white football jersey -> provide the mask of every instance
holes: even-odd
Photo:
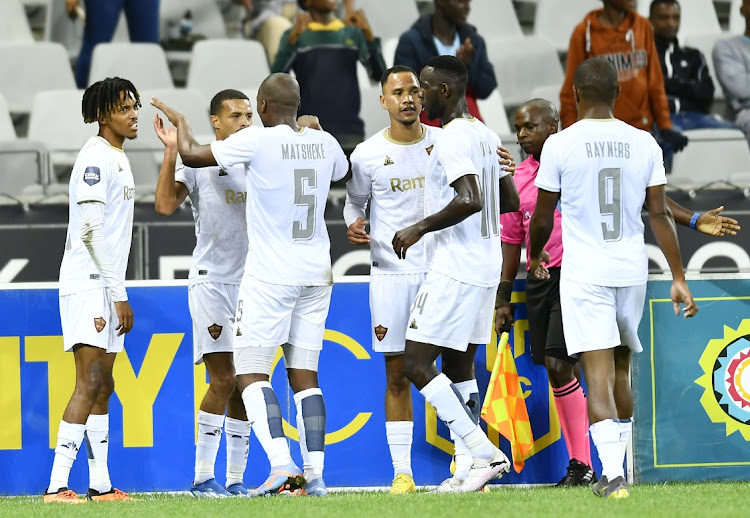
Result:
[[[246,218],[246,201],[247,197],[244,166],[237,165],[226,171],[218,167],[192,168],[179,164],[175,173],[175,180],[185,185],[189,192],[195,224],[196,244],[193,253],[193,260],[188,277],[190,286],[204,282],[215,282],[225,284],[239,284],[241,280],[248,248]]]
[[[425,240],[421,240],[409,249],[405,260],[400,260],[393,251],[392,241],[396,232],[411,225],[424,218],[424,183],[431,150],[441,128],[422,125],[423,132],[421,138],[411,143],[400,143],[390,138],[386,128],[357,146],[351,156],[352,176],[346,187],[352,194],[363,197],[370,196],[371,273],[415,273],[427,271],[428,265],[425,253]]]
[[[538,188],[553,192],[560,192],[561,198],[563,253],[561,275],[580,282],[611,287],[619,287],[639,285],[647,283],[648,261],[644,238],[644,227],[641,215],[648,187],[667,184],[661,149],[651,134],[614,119],[602,120],[581,120],[563,131],[548,138],[542,152],[541,163],[535,183]]]
[[[342,179],[348,171],[348,162],[338,142],[327,132],[303,128],[298,133],[285,124],[269,128],[248,127],[221,141],[211,143],[212,153],[220,166],[226,170],[237,164],[242,164],[246,173],[248,199],[247,204],[247,230],[249,242],[254,245],[248,248],[245,274],[269,283],[294,286],[331,285],[332,281],[329,238],[324,218],[324,213],[331,182]]]
[[[129,162],[123,151],[110,145],[104,138],[96,136],[89,139],[80,152],[73,167],[69,187],[69,221],[65,249],[60,269],[59,286],[59,295],[66,295],[106,285],[81,238],[82,217],[81,202],[100,202],[105,204],[103,224],[103,236],[113,264],[114,271],[118,278],[124,280],[131,246],[134,208],[134,181]]]
[[[500,237],[500,179],[510,173],[499,165],[496,151],[501,142],[498,136],[477,119],[455,119],[445,126],[436,141],[430,159],[425,194],[426,215],[437,213],[450,203],[455,197],[456,193],[451,184],[465,175],[477,175],[482,189],[484,202],[483,209],[455,225],[434,233],[432,239],[428,239],[428,258],[432,257],[431,269],[464,283],[482,287],[491,287],[497,285],[500,279],[502,260]]]

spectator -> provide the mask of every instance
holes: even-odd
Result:
[[[100,43],[111,41],[116,28],[120,13],[124,10],[127,21],[128,29],[131,41],[159,43],[159,0],[84,0],[86,15],[82,45],[75,68],[75,77],[78,87],[82,89],[88,86],[92,53],[95,46]],[[76,15],[81,0],[65,0],[67,13],[71,16]]]
[[[712,53],[717,76],[725,95],[732,119],[741,128],[750,144],[750,0],[744,0],[740,7],[740,12],[746,21],[745,34],[718,41],[715,45]]]
[[[241,3],[247,11],[247,16],[243,21],[242,33],[245,37],[259,41],[263,46],[266,52],[269,63],[273,63],[278,50],[282,34],[293,25],[287,18],[282,16],[282,0],[235,0],[235,3]]]
[[[435,15],[426,15],[419,18],[408,31],[401,35],[395,54],[394,65],[405,65],[419,72],[431,58],[440,55],[453,55],[462,60],[469,70],[469,82],[466,95],[469,112],[481,120],[481,116],[477,105],[477,99],[486,99],[498,85],[492,64],[488,60],[485,40],[477,33],[476,28],[466,22],[470,7],[470,0],[435,0]],[[429,121],[426,117],[426,111],[421,114],[422,122],[435,126],[440,126],[439,120]]]
[[[364,139],[364,125],[359,116],[361,102],[357,70],[357,60],[367,68],[371,80],[379,80],[386,67],[382,56],[380,39],[375,37],[363,11],[358,9],[349,18],[350,25],[346,25],[334,15],[338,5],[338,0],[298,0],[299,7],[307,11],[298,13],[294,26],[283,34],[278,52],[271,68],[272,73],[294,71],[301,90],[301,113],[316,115],[324,129],[335,136],[347,155]]]
[[[669,108],[674,129],[680,131],[703,128],[736,128],[733,124],[709,113],[714,97],[714,87],[704,55],[697,49],[680,46],[677,37],[680,24],[681,7],[678,0],[652,0],[650,7],[650,20],[653,28],[655,41],[662,69]]]
[[[618,82],[621,89],[614,108],[615,117],[637,128],[650,131],[657,127],[657,139],[665,151],[680,151],[687,143],[687,138],[673,129],[664,86],[664,77],[661,71],[652,29],[648,20],[634,11],[635,0],[603,0],[603,8],[589,12],[581,23],[576,26],[571,37],[567,59],[566,77],[560,94],[561,108],[560,112],[562,127],[566,128],[575,122],[578,118],[573,89],[573,77],[578,65],[588,58],[599,56],[604,57],[614,64],[618,72]]]

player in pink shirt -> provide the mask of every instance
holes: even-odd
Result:
[[[555,403],[570,458],[566,474],[557,485],[563,487],[586,485],[597,479],[592,469],[588,431],[587,401],[575,372],[576,359],[568,356],[563,331],[559,294],[560,269],[563,251],[561,221],[563,215],[555,209],[553,230],[545,248],[550,257],[547,265],[550,275],[549,280],[539,280],[529,273],[526,283],[526,298],[532,361],[539,365],[545,365],[553,391]],[[529,226],[537,201],[538,190],[535,184],[542,148],[547,138],[558,131],[559,115],[554,105],[545,99],[532,99],[520,107],[516,114],[515,124],[518,142],[529,157],[517,166],[514,179],[520,198],[519,211],[501,214],[503,266],[496,302],[496,327],[498,332],[509,331],[514,321],[510,301],[513,286],[520,264],[521,247],[525,244],[527,251],[526,269],[528,270]],[[668,205],[676,222],[706,234],[721,236],[728,234],[734,235],[739,228],[736,220],[718,215],[723,207],[701,214],[693,213],[667,197]]]

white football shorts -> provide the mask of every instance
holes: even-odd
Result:
[[[194,364],[203,363],[204,354],[224,352],[229,353],[233,352],[233,330],[235,313],[239,290],[239,285],[205,282],[190,286],[188,293],[189,307],[193,325],[193,336]]]
[[[572,356],[589,351],[609,349],[622,345],[630,348],[632,352],[642,352],[642,346],[637,334],[643,311],[647,284],[625,287],[607,287],[574,281],[563,276],[560,281],[560,299],[564,333],[568,354]]]
[[[430,269],[416,296],[410,312],[406,335],[407,340],[430,344],[465,352],[469,344],[487,344],[491,339],[495,297],[497,287],[480,287],[464,283]]]
[[[289,343],[304,349],[321,350],[332,290],[332,286],[292,286],[273,284],[248,276],[244,276],[241,284],[233,335],[235,348],[246,347],[273,347]]]
[[[64,351],[71,351],[76,344],[82,344],[105,349],[107,353],[117,353],[123,351],[125,335],[117,336],[118,332],[116,328],[119,323],[114,303],[111,298],[110,288],[94,288],[88,290],[59,297],[59,302],[64,344]]]
[[[369,299],[371,313],[372,333],[372,347],[374,351],[385,353],[403,353],[405,349],[405,336],[409,318],[410,309],[416,297],[418,291],[425,279],[427,273],[413,273],[409,274],[379,274],[370,276]]]

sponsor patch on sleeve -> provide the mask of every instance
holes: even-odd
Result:
[[[93,186],[99,183],[101,178],[101,173],[99,168],[94,166],[90,166],[85,169],[83,176],[83,181],[90,186]]]

